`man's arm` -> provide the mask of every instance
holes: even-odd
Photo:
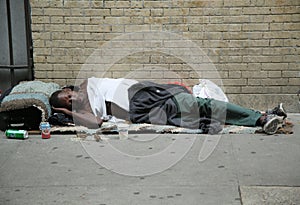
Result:
[[[52,108],[55,110],[66,114],[73,117],[75,124],[77,124],[88,127],[89,128],[95,129],[101,127],[103,120],[98,117],[94,116],[93,113],[88,112],[84,111],[78,112],[73,112],[65,108]]]

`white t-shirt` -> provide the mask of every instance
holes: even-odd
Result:
[[[117,79],[105,78],[97,78],[93,77],[88,79],[87,87],[87,91],[90,104],[94,115],[100,117],[107,116],[107,112],[106,108],[105,101],[108,101],[114,103],[128,112],[129,110],[128,88],[134,84],[138,83],[138,81],[134,80],[121,78]]]

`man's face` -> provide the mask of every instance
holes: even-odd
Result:
[[[60,102],[61,102],[62,106],[70,110],[72,110],[72,105],[80,105],[80,104],[82,101],[83,100],[79,97],[78,92],[72,90],[68,88],[66,88],[62,90],[63,91],[59,93],[58,97]]]

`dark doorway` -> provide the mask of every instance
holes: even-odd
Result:
[[[0,90],[4,91],[22,81],[27,80],[34,80],[33,65],[33,50],[31,30],[31,16],[30,5],[29,0],[0,0],[0,40],[1,44],[0,49]]]

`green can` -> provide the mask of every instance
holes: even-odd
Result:
[[[28,137],[28,132],[25,130],[14,130],[8,129],[10,130],[6,130],[5,134],[7,138],[20,139],[27,139]]]

